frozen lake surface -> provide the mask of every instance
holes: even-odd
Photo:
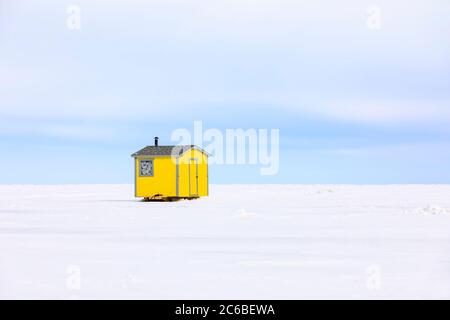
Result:
[[[288,299],[338,298],[347,299],[372,298],[450,298],[450,185],[434,185],[353,186],[347,185],[211,185],[211,196],[197,200],[166,203],[145,203],[133,198],[133,185],[63,185],[59,186],[1,185],[0,193],[0,298],[113,299]]]

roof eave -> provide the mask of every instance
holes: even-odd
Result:
[[[210,158],[211,154],[207,152],[203,149],[195,145],[190,145],[188,148],[184,149],[182,149],[182,152],[177,155],[176,156],[176,157],[180,157],[181,156],[188,151],[192,149],[195,149],[203,153]],[[161,156],[173,156],[173,154],[147,154],[139,154],[139,153],[146,148],[143,149],[141,150],[132,154],[131,157],[135,158],[141,156],[152,156],[156,157]],[[184,146],[180,146],[178,147],[182,147]]]

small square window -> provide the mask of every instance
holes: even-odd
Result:
[[[149,160],[141,160],[140,163],[140,176],[149,177],[153,176],[153,159]]]

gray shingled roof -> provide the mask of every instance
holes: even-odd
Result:
[[[176,155],[180,155],[192,148],[196,148],[195,147],[194,145],[183,145],[179,146],[148,146],[138,151],[131,155],[132,157],[141,156],[169,156],[173,154]]]

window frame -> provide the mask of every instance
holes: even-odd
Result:
[[[150,159],[140,159],[139,162],[139,177],[154,177],[154,159],[152,158]],[[142,174],[142,163],[144,162],[151,162],[151,174],[146,175]]]

